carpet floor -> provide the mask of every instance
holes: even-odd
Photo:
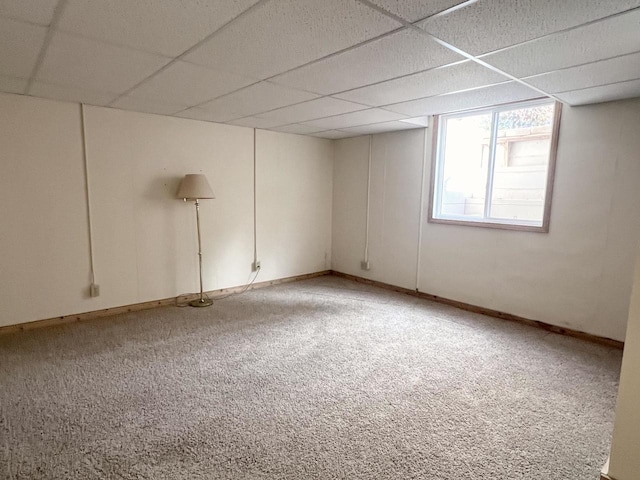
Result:
[[[617,350],[329,276],[252,291],[219,301],[207,309],[167,307],[47,329],[0,336],[0,479],[431,479],[452,480],[556,478],[566,480],[594,480],[607,458],[622,354]]]

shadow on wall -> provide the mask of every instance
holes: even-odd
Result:
[[[137,218],[137,222],[145,224],[150,228],[143,230],[141,234],[148,241],[161,238],[163,243],[163,248],[158,251],[164,253],[154,256],[154,258],[148,257],[146,261],[162,265],[161,270],[166,273],[166,277],[171,283],[171,289],[176,292],[180,290],[178,273],[185,258],[177,254],[180,245],[184,242],[183,238],[185,230],[185,222],[191,221],[191,215],[181,216],[178,213],[183,205],[183,200],[176,197],[180,182],[183,177],[174,175],[159,175],[150,179],[143,191],[143,198],[148,208],[146,218]]]
[[[162,205],[160,202],[176,201],[177,199],[176,195],[182,177],[178,176],[159,176],[152,179],[148,184],[144,192],[144,198],[157,202],[159,206]]]

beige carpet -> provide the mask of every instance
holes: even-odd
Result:
[[[0,479],[467,479],[532,479],[595,480],[608,454],[621,356],[619,351],[332,277],[321,278],[254,291],[220,301],[209,309],[163,308],[79,324],[0,337]]]

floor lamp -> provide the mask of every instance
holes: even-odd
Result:
[[[200,225],[199,206],[199,200],[204,199],[215,199],[214,194],[204,174],[187,174],[182,180],[177,194],[177,198],[181,198],[185,201],[192,200],[195,202],[197,226],[199,266],[199,273],[200,291],[199,298],[188,303],[194,307],[204,307],[212,305],[212,300],[205,296],[203,292],[202,261],[202,251]]]

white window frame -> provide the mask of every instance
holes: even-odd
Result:
[[[543,222],[504,219],[488,217],[492,195],[493,176],[495,165],[495,146],[497,139],[497,117],[500,112],[551,103],[550,99],[546,98],[513,103],[434,116],[433,125],[431,183],[428,211],[428,222],[434,223],[537,232],[542,233],[549,233],[551,206],[553,190],[562,106],[561,102],[555,102],[554,115],[550,147],[543,215]],[[443,215],[438,211],[441,207],[441,197],[443,180],[444,154],[442,147],[446,133],[446,119],[455,118],[488,113],[492,114],[492,124],[490,137],[489,156],[484,212],[483,218],[451,215]]]

